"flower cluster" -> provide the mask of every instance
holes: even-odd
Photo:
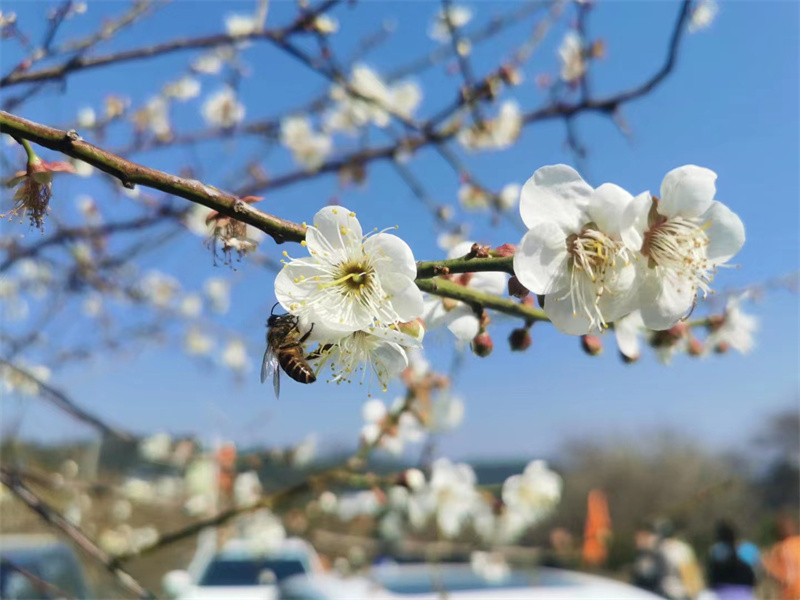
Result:
[[[594,190],[575,170],[565,165],[541,167],[523,186],[520,201],[521,217],[528,229],[514,257],[514,271],[518,280],[533,293],[544,296],[544,311],[558,329],[566,334],[581,335],[600,329],[638,309],[645,327],[652,330],[667,330],[674,326],[692,310],[699,294],[707,295],[716,270],[736,254],[745,241],[744,228],[739,218],[723,204],[714,200],[716,173],[690,164],[670,171],[662,182],[660,198],[645,192],[635,197],[616,185],[607,183]]]
[[[419,346],[423,331],[417,320],[422,312],[423,302],[421,293],[414,283],[416,264],[410,247],[397,236],[382,231],[365,237],[354,213],[342,207],[328,206],[319,211],[314,218],[313,226],[308,226],[303,244],[309,251],[310,257],[289,259],[275,280],[275,290],[278,301],[290,313],[298,317],[298,330],[309,333],[309,339],[320,343],[311,359],[317,371],[330,364],[334,381],[349,381],[353,373],[364,365],[364,377],[374,375],[384,388],[392,377],[400,373],[408,365],[407,348]]]

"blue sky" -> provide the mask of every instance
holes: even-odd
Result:
[[[793,2],[724,2],[711,29],[685,37],[675,72],[654,93],[623,108],[634,139],[625,139],[608,119],[595,115],[582,115],[575,124],[589,153],[583,175],[595,186],[610,180],[634,193],[658,189],[665,172],[684,164],[699,164],[718,172],[717,197],[742,217],[749,239],[736,259],[741,268],[725,270],[717,279],[718,289],[735,288],[798,270],[799,63],[797,46],[800,5]],[[796,295],[777,291],[747,308],[762,319],[756,350],[748,357],[733,354],[699,361],[680,356],[668,369],[648,354],[636,365],[623,365],[609,335],[603,356],[590,359],[580,351],[579,342],[544,324],[533,327],[533,345],[527,353],[511,353],[503,347],[511,323],[496,320],[494,354],[485,360],[469,356],[454,386],[467,402],[465,425],[441,441],[441,452],[463,457],[551,455],[565,439],[591,434],[616,435],[669,427],[690,433],[716,447],[740,447],[764,415],[798,401],[798,315]],[[53,380],[87,407],[126,427],[143,432],[158,430],[216,432],[250,443],[288,444],[315,430],[324,443],[353,443],[360,424],[364,393],[358,387],[284,384],[280,401],[258,379],[255,367],[243,383],[234,383],[224,370],[189,360],[174,346],[152,346],[145,352],[92,360],[58,372]],[[333,175],[268,194],[259,207],[295,221],[307,221],[334,196],[357,213],[365,228],[397,225],[419,260],[443,256],[435,242],[435,224],[387,164],[374,164],[366,187],[339,193]],[[602,2],[590,15],[589,35],[606,39],[607,57],[593,64],[592,85],[598,97],[640,83],[660,66],[679,4],[672,2],[619,2]],[[111,89],[141,103],[184,69],[196,54],[178,53],[159,59],[71,76],[64,94],[54,90],[25,105],[18,114],[53,125],[69,123],[82,105],[98,107]],[[336,9],[343,30],[333,38],[333,47],[345,57],[361,37],[389,17],[395,21],[395,36],[364,61],[382,72],[434,46],[425,33],[436,2],[381,1]],[[263,44],[250,47],[242,55],[255,74],[240,84],[249,120],[281,114],[326,88],[321,77]],[[528,128],[512,151],[464,157],[482,182],[495,190],[512,181],[523,183],[540,165],[575,162],[564,144],[564,123],[554,120]],[[252,2],[182,2],[164,8],[147,26],[125,32],[107,50],[220,30],[224,14],[251,11]],[[270,273],[243,265],[233,274],[235,310],[218,321],[245,336],[257,363],[263,343],[263,323],[274,298]],[[137,155],[142,163],[172,171],[187,163],[203,163],[202,179],[223,188],[237,186],[230,173],[240,159],[264,152],[260,141],[249,140]],[[199,239],[188,234],[163,254],[147,256],[140,264],[178,275],[187,288],[198,288],[207,277],[228,274],[214,265]],[[525,70],[525,82],[511,93],[525,111],[539,106],[547,99],[533,81],[538,73],[558,74],[555,52],[564,30],[563,24],[551,32]],[[423,151],[409,166],[438,202],[455,203],[459,181],[433,151]],[[426,93],[419,115],[430,115],[452,98],[458,79],[439,66],[417,78]],[[483,74],[529,33],[530,19],[473,52],[476,71]],[[23,432],[48,437],[76,433],[75,425],[36,404],[29,405]],[[127,214],[124,199],[106,198],[108,188],[98,182],[63,178],[57,191],[68,198],[87,192],[119,216]],[[493,228],[479,216],[467,216],[475,239],[493,245],[519,241],[519,231],[506,224]],[[88,14],[64,27],[76,34],[90,32],[102,17],[121,10],[116,3],[90,2]],[[448,332],[431,332],[426,345],[435,366],[446,370],[453,349]],[[7,3],[23,24],[37,25],[48,2]],[[177,131],[201,127],[198,100],[172,115]],[[514,2],[472,2],[477,22],[520,6]],[[85,320],[67,321],[48,332],[53,340],[80,341]],[[294,169],[287,153],[278,147],[264,157],[271,174]],[[273,1],[267,23],[277,25],[291,19],[294,3]],[[14,47],[3,42],[3,73],[19,58]],[[283,249],[265,240],[260,250],[276,258]],[[203,97],[222,83],[204,78]],[[125,140],[111,132],[106,147]],[[67,206],[63,214],[68,221],[75,211]]]

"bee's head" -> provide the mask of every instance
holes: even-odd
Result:
[[[269,327],[274,327],[277,323],[280,318],[280,315],[271,314],[268,318],[267,325]]]

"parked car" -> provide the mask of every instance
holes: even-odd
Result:
[[[50,535],[20,535],[0,535],[0,598],[5,600],[28,599],[53,599],[65,596],[84,599],[92,596],[85,577],[82,565],[71,548]],[[14,566],[21,568],[53,587],[38,584],[30,578],[16,570]]]
[[[284,581],[281,587],[280,600],[350,600],[366,598],[373,600],[436,600],[442,598],[442,592],[446,591],[448,600],[655,600],[659,597],[621,582],[582,573],[550,568],[538,568],[530,570],[512,570],[508,576],[497,582],[488,581],[475,573],[469,565],[457,564],[420,564],[398,565],[389,564],[375,567],[364,577],[341,578],[330,575],[293,577]]]
[[[288,539],[277,549],[264,552],[254,546],[250,540],[235,539],[228,542],[218,551],[215,547],[209,551],[208,542],[200,544],[197,555],[187,570],[168,572],[163,581],[164,591],[169,597],[182,600],[278,600],[278,585],[283,581],[294,576],[305,576],[322,572],[319,559],[312,546],[300,539]]]

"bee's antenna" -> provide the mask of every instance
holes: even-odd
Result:
[[[274,314],[274,310],[277,305],[278,307],[279,302],[276,302],[273,306],[271,310],[271,316],[275,315]]]

